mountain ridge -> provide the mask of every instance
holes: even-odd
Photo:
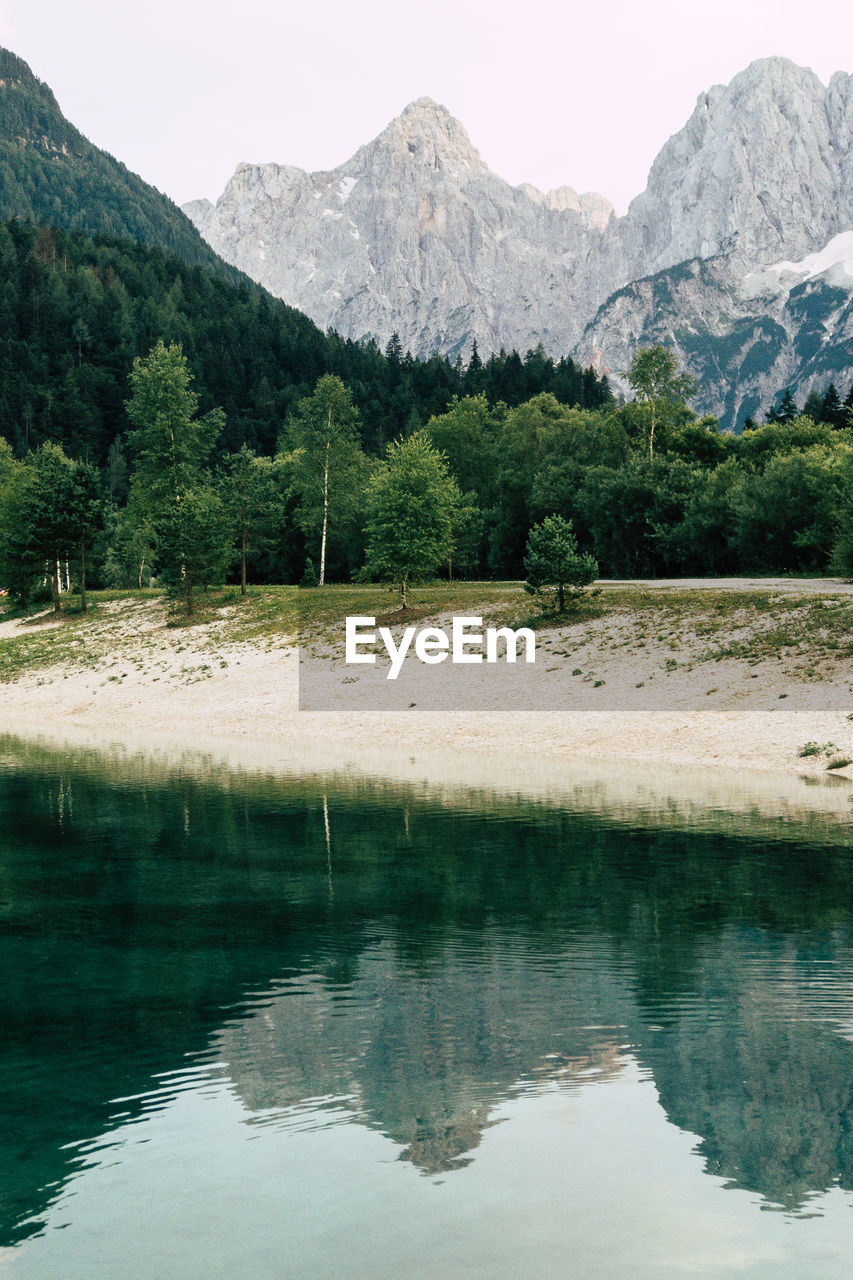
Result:
[[[96,235],[121,236],[172,251],[189,265],[206,266],[231,282],[240,282],[240,274],[210,249],[193,224],[173,201],[136,175],[121,162],[91,143],[63,114],[51,89],[34,74],[28,64],[14,52],[0,47],[0,221],[13,218]]]
[[[217,202],[192,202],[184,207],[211,245],[226,259],[311,316],[320,327],[384,344],[394,332],[414,354],[467,355],[475,340],[481,352],[544,346],[551,354],[576,353],[618,381],[624,365],[626,326],[634,329],[634,346],[652,322],[644,312],[622,317],[615,342],[603,331],[602,310],[625,287],[694,260],[716,260],[738,320],[762,301],[741,296],[742,280],[777,261],[801,261],[853,226],[853,76],[840,70],[826,87],[811,70],[774,56],[756,61],[731,80],[700,93],[685,126],[665,142],[651,167],[647,187],[618,218],[604,196],[563,187],[544,194],[529,184],[513,186],[486,167],[461,124],[430,98],[419,98],[337,169],[311,173],[288,166],[240,165]],[[710,342],[720,328],[721,284],[707,292],[703,312]],[[786,367],[797,383],[798,369]]]

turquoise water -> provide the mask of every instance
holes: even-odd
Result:
[[[845,833],[747,835],[680,829],[677,823],[470,797],[442,803],[393,787],[109,766],[90,756],[55,756],[0,740],[0,1275],[35,1280],[377,1277],[724,1277],[847,1277],[853,1242],[853,856]]]

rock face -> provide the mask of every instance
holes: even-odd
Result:
[[[531,187],[513,188],[486,167],[459,122],[428,98],[412,103],[381,135],[336,170],[309,174],[288,166],[241,164],[216,205],[195,200],[184,209],[216,251],[274,292],[308,313],[319,325],[355,338],[373,337],[383,345],[396,330],[404,347],[418,354],[461,352],[476,339],[485,352],[513,346],[525,349],[540,340],[551,350],[567,351],[581,335],[583,308],[569,302],[577,291],[588,292],[589,258],[597,255],[613,209],[601,195],[578,195],[568,186],[546,195]]]
[[[801,258],[853,224],[853,190],[850,143],[853,126],[853,77],[837,72],[827,90],[812,72],[778,57],[753,63],[727,86],[716,86],[700,96],[687,126],[667,142],[652,165],[646,191],[632,202],[627,215],[614,230],[622,246],[624,269],[629,278],[649,274],[685,260],[728,254],[740,266],[767,263],[786,256]]]
[[[696,364],[696,342],[702,333],[712,345],[736,324],[773,319],[792,341],[790,299],[798,290],[762,268],[801,262],[853,226],[853,76],[839,71],[825,88],[813,73],[782,58],[756,61],[730,83],[702,93],[686,126],[666,143],[652,166],[646,190],[619,219],[603,196],[562,187],[546,194],[528,185],[513,188],[485,166],[461,125],[442,107],[425,98],[411,104],[381,135],[336,170],[311,174],[288,166],[241,164],[218,202],[194,201],[183,208],[217,253],[328,329],[384,344],[394,331],[415,354],[467,352],[475,339],[482,353],[512,347],[524,351],[540,342],[555,356],[571,352],[618,377],[639,342],[664,335]],[[801,384],[807,372],[793,355],[767,373]],[[823,276],[807,287],[810,296],[831,287]],[[708,407],[725,409],[716,390]]]
[[[692,404],[697,411],[717,415],[723,428],[741,428],[746,417],[767,411],[784,387],[794,389],[800,401],[812,387],[823,392],[831,380],[847,391],[853,362],[853,260],[837,257],[839,243],[853,240],[851,233],[835,238],[825,250],[797,264],[783,262],[737,280],[732,279],[732,264],[728,256],[693,260],[631,283],[612,294],[587,327],[574,355],[584,363],[609,369],[615,386],[625,389],[618,371],[626,369],[637,346],[661,343],[675,349],[699,382]]]

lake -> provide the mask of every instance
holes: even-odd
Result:
[[[0,738],[0,1275],[27,1280],[306,1280],[411,1276],[481,1280],[694,1276],[807,1280],[848,1276],[853,1237],[853,858],[850,826],[814,827],[682,820],[461,792],[450,801],[413,786],[111,763],[85,751],[59,753]]]

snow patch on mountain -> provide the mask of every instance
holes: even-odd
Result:
[[[853,289],[853,229],[837,234],[819,251],[808,255],[799,262],[781,261],[750,273],[743,279],[744,296],[756,296],[762,293],[788,291],[802,283],[824,275],[826,282],[849,290]]]

